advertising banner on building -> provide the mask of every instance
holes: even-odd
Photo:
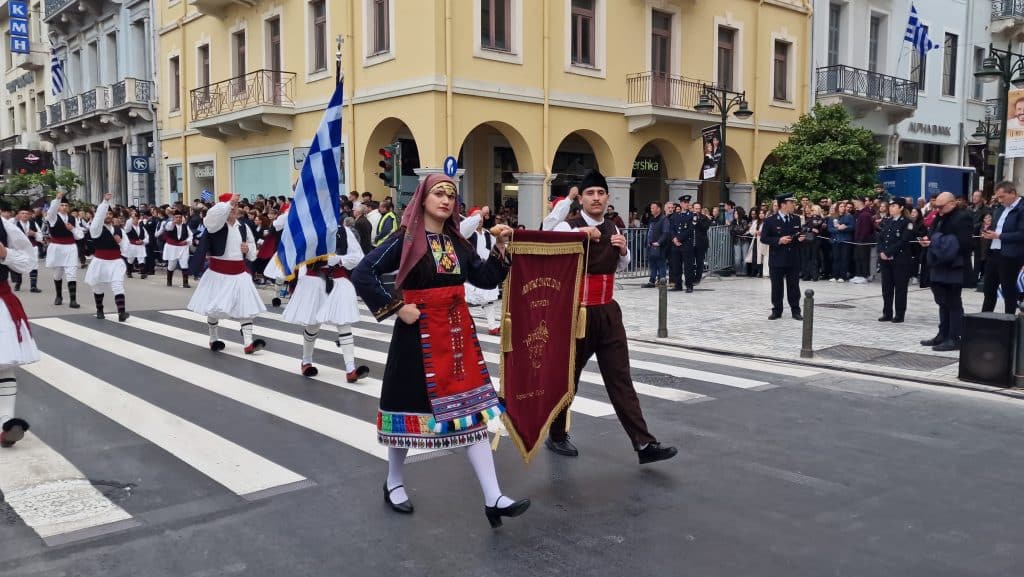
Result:
[[[718,168],[722,158],[721,141],[721,125],[715,125],[702,130],[702,146],[704,158],[701,167],[700,179],[705,180],[709,180],[717,178],[718,172]]]
[[[1008,158],[1015,158],[1024,157],[1024,89],[1013,89],[1008,91],[1008,107],[1006,119],[1006,152],[1005,156]]]

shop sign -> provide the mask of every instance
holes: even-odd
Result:
[[[194,174],[195,178],[212,178],[215,176],[214,167],[212,163],[204,163],[202,164],[198,164],[193,167]]]
[[[942,125],[931,124],[919,122],[911,122],[909,125],[910,132],[932,135],[943,136],[951,136],[951,127]]]

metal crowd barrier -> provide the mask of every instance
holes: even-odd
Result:
[[[622,279],[645,278],[649,276],[649,267],[646,243],[647,232],[647,228],[628,228],[620,230],[626,238],[631,257],[630,263],[626,269],[616,273],[616,278]]]
[[[708,251],[705,260],[707,272],[711,274],[734,267],[734,257],[733,240],[728,226],[724,225],[713,226],[709,229],[708,236],[709,242]]]

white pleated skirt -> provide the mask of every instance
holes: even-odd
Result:
[[[91,286],[97,286],[98,284],[109,283],[116,280],[121,280],[125,277],[126,271],[126,265],[122,259],[110,260],[101,259],[94,256],[87,268],[84,281]]]
[[[69,267],[73,266],[77,267],[80,263],[78,255],[78,250],[75,244],[68,245],[51,243],[47,248],[46,263],[46,267],[52,268]]]
[[[254,317],[267,310],[249,274],[243,273],[229,275],[207,270],[203,275],[187,307],[191,312],[218,319],[244,319]]]
[[[360,321],[360,316],[356,292],[352,283],[346,278],[334,279],[333,289],[326,298],[317,316],[318,323],[343,324],[354,324]]]
[[[165,244],[162,253],[162,260],[169,262],[172,261],[179,261],[183,258],[187,260],[190,257],[188,245],[181,246],[177,246],[169,244]]]
[[[21,323],[20,329],[21,333],[21,342],[18,338],[18,329],[15,325],[5,305],[0,300],[0,369],[36,362],[40,360],[40,354],[28,327]]]
[[[135,245],[126,242],[122,244],[122,255],[129,261],[137,260],[144,261],[147,255],[146,245]]]
[[[297,277],[296,287],[281,317],[287,322],[304,326],[319,324],[318,314],[326,299],[326,289],[324,280],[318,276],[310,276],[302,274]]]
[[[467,303],[471,305],[483,305],[497,300],[499,296],[499,291],[497,288],[488,290],[479,288],[469,283],[465,283],[465,298]]]

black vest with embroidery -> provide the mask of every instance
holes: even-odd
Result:
[[[67,226],[63,221],[59,213],[54,224],[50,226],[50,237],[63,237],[67,238],[74,237],[70,227],[74,227],[76,222],[74,217],[70,215],[67,215]]]
[[[116,250],[120,251],[120,246],[115,240],[114,236],[123,236],[123,230],[119,227],[114,227],[114,232],[113,233],[105,226],[103,226],[99,236],[93,239],[94,248],[98,250]]]
[[[226,223],[221,229],[214,233],[208,233],[208,237],[209,249],[208,254],[212,257],[218,258],[223,256],[225,252],[229,228],[231,225]],[[235,227],[239,230],[243,242],[248,242],[248,237],[247,227],[241,223],[236,221]]]
[[[605,219],[602,224],[597,227],[601,234],[600,240],[595,242],[583,241],[588,260],[586,268],[587,274],[615,274],[620,256],[619,249],[612,246],[610,240],[612,235],[616,234],[617,228],[609,219]],[[565,221],[573,228],[580,228],[590,226],[582,217]]]
[[[189,231],[187,225],[183,223],[182,225],[173,225],[172,231],[164,231],[168,238],[177,242],[185,242],[188,238]],[[180,233],[177,231],[180,227]]]
[[[133,242],[138,241],[144,240],[144,235],[142,226],[140,221],[139,226],[133,228],[128,231],[127,234],[128,239]]]

